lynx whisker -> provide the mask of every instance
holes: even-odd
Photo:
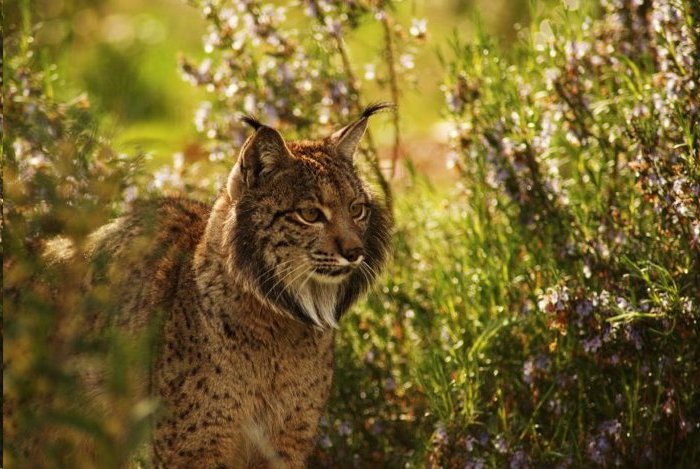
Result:
[[[306,264],[302,263],[296,265],[292,267],[283,275],[279,277],[275,283],[270,289],[270,293],[274,292],[277,287],[281,285],[281,289],[276,298],[275,297],[275,302],[278,300],[282,292],[286,290],[286,280],[301,270],[303,270],[308,267]]]
[[[312,277],[313,273],[313,269],[309,269],[307,277],[303,280],[297,289],[297,293],[298,293],[304,288],[311,277]]]
[[[359,265],[364,268],[368,270],[372,277],[372,279],[376,279],[379,275],[375,269],[365,261],[364,261]]]
[[[276,303],[284,292],[287,291],[289,285],[294,285],[295,281],[302,277],[305,274],[314,269],[305,264],[301,264],[301,272],[298,268],[294,269],[294,272],[300,272],[300,273],[293,278],[293,280],[285,284],[283,284],[274,301]],[[316,322],[317,322],[314,318],[310,318]]]
[[[371,278],[363,263],[361,263],[359,267],[359,270],[360,272],[363,276],[368,285],[371,285]]]
[[[255,280],[258,285],[263,279],[263,277],[269,274],[277,269],[284,267],[285,268],[290,264],[299,260],[302,256],[299,256],[273,265],[269,267],[264,271],[257,276]]]
[[[269,269],[267,273],[269,274],[271,270],[272,271],[279,269],[279,273],[274,275],[277,279],[275,284],[270,289],[274,289],[290,272],[295,270],[299,265],[303,265],[303,263],[294,265],[296,263],[303,260],[303,256],[296,256],[293,258],[276,264]]]
[[[299,272],[305,272],[309,265],[302,263],[289,268],[287,272],[277,280],[273,287],[270,291],[274,291],[277,287],[281,285],[281,288],[275,300],[276,301],[278,300],[282,292],[284,292],[291,284],[292,286],[294,282],[298,277]],[[288,281],[291,277],[292,281]]]

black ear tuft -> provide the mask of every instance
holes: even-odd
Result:
[[[388,109],[392,109],[396,108],[396,104],[385,102],[377,102],[379,103],[374,103],[367,106],[362,113],[361,118],[368,118],[373,115],[377,113]]]
[[[240,120],[244,123],[250,126],[254,129],[257,130],[265,126],[259,120],[254,117],[250,115],[245,115],[245,114],[240,116]]]
[[[337,154],[351,161],[358,147],[360,141],[367,127],[369,117],[379,112],[397,107],[391,103],[380,103],[371,104],[366,107],[359,118],[355,121],[347,125],[330,136],[330,140],[335,144]]]

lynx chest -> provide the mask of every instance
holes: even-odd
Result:
[[[233,291],[227,292],[228,300],[214,304],[205,296],[198,296],[193,283],[191,288],[181,288],[164,321],[162,342],[153,378],[154,392],[164,403],[165,415],[156,425],[156,449],[179,458],[213,458],[225,465],[265,456],[287,439],[296,439],[313,440],[318,420],[327,400],[332,379],[334,332],[321,331],[268,310],[251,296]]]

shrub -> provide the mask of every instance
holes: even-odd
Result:
[[[340,344],[335,400],[329,407],[327,440],[333,447],[319,452],[330,461],[426,464],[436,467],[642,465],[672,464],[691,468],[700,458],[700,435],[698,326],[700,293],[700,262],[698,240],[700,107],[698,102],[700,10],[694,2],[605,2],[600,11],[587,10],[576,2],[534,18],[531,29],[521,31],[521,44],[507,52],[482,33],[472,44],[454,38],[449,54],[444,54],[446,115],[454,124],[448,164],[460,174],[456,189],[446,199],[417,182],[417,196],[401,194],[395,262],[382,290],[371,296],[363,313],[346,319]]]
[[[65,104],[54,101],[55,69],[44,65],[30,45],[33,39],[27,29],[5,40],[7,62],[4,67],[3,132],[3,461],[11,468],[19,451],[28,451],[28,443],[39,441],[31,450],[30,460],[63,467],[84,467],[87,454],[72,451],[80,439],[94,440],[104,467],[122,467],[148,432],[150,414],[156,407],[149,402],[134,402],[130,390],[136,375],[148,372],[143,349],[118,337],[86,337],[83,332],[96,311],[102,312],[110,306],[104,285],[86,293],[82,287],[87,267],[83,261],[52,265],[42,255],[48,240],[58,236],[78,247],[83,245],[88,234],[117,213],[123,204],[122,190],[137,180],[136,158],[114,152],[100,135],[85,95]],[[105,401],[113,413],[108,417],[94,408],[77,376],[77,367],[101,363],[112,364]],[[58,434],[50,443],[42,439],[49,431]],[[129,358],[138,366],[128,368]],[[113,358],[119,353],[122,361]]]
[[[422,461],[432,466],[655,465],[666,462],[690,468],[700,460],[699,351],[700,252],[698,242],[700,104],[698,100],[700,12],[696,2],[606,2],[598,13],[573,2],[536,19],[512,52],[505,51],[484,35],[469,45],[454,38],[450,54],[444,54],[446,114],[454,124],[450,163],[461,177],[457,189],[445,202],[423,198],[417,206],[401,206],[395,264],[383,290],[370,298],[367,311],[345,324],[342,346],[352,351],[338,368],[358,369],[366,350],[382,350],[379,374],[346,389],[347,382],[339,382],[331,420],[345,422],[365,415],[364,428],[371,420],[403,425],[404,432],[370,444],[381,449],[369,453],[363,440],[335,427],[330,438],[348,454],[381,461],[398,451],[402,460]],[[391,389],[362,398],[391,378]],[[415,438],[402,438],[414,424]],[[384,402],[399,402],[396,411]]]
[[[360,25],[375,23],[383,33],[383,41],[378,41],[377,49],[382,57],[381,64],[371,62],[364,65],[365,73],[383,89],[396,105],[400,100],[399,82],[410,81],[416,47],[425,39],[425,25],[416,20],[410,28],[402,26],[392,13],[395,7],[394,2],[311,0],[300,2],[283,2],[281,6],[250,0],[192,0],[192,4],[200,9],[209,24],[204,46],[208,57],[197,65],[183,58],[181,68],[186,79],[211,93],[211,98],[200,105],[194,124],[210,141],[210,161],[230,161],[230,156],[236,154],[247,135],[247,130],[238,117],[241,112],[260,115],[265,122],[290,134],[301,137],[318,136],[322,130],[332,131],[359,114],[368,99],[358,76],[359,64],[353,61],[347,40]],[[370,130],[365,138],[366,147],[362,149],[369,170],[387,197],[391,196],[386,173],[393,174],[400,155],[398,110],[393,119],[394,142],[390,168],[383,172],[378,156],[376,143]]]
[[[86,292],[83,284],[88,267],[79,257],[57,265],[43,256],[47,246],[57,242],[81,250],[90,232],[124,211],[132,198],[187,191],[207,198],[221,186],[222,178],[201,177],[202,167],[184,165],[183,154],[175,154],[172,166],[161,167],[151,177],[143,173],[140,158],[117,153],[102,136],[85,94],[66,104],[54,100],[55,66],[46,65],[43,51],[34,50],[28,1],[13,6],[12,14],[22,19],[23,27],[13,33],[7,43],[6,85],[3,140],[5,245],[3,299],[5,341],[3,405],[6,462],[11,466],[19,451],[32,451],[28,459],[37,464],[78,467],[90,465],[89,455],[80,449],[83,440],[89,441],[101,466],[119,468],[132,459],[148,436],[151,418],[158,409],[157,402],[137,399],[136,388],[148,372],[151,337],[127,338],[115,333],[84,336],[84,330],[98,329],[95,316],[116,308],[107,285],[94,285]],[[362,107],[360,85],[350,60],[345,35],[363,21],[377,21],[384,33],[387,77],[384,82],[398,102],[397,77],[409,72],[393,54],[410,52],[407,37],[419,41],[423,31],[408,36],[393,19],[388,2],[380,7],[364,3],[313,1],[291,7],[293,18],[282,23],[286,10],[248,1],[196,3],[212,24],[205,50],[212,56],[196,67],[184,59],[181,66],[186,78],[213,94],[197,113],[195,123],[211,142],[210,161],[224,161],[226,175],[245,135],[236,111],[264,114],[267,122],[303,137],[319,124],[328,128],[355,118]],[[77,371],[87,366],[106,371],[109,383],[102,403],[109,412],[97,409]],[[365,153],[369,167],[390,202],[389,184],[380,167],[375,143],[370,135]],[[395,164],[398,157],[398,117],[395,118]],[[313,30],[313,36],[305,37],[298,29]]]

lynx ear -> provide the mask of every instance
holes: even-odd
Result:
[[[352,160],[354,155],[365,132],[368,124],[369,117],[383,110],[395,107],[390,103],[378,103],[369,106],[364,110],[360,118],[354,122],[344,127],[331,135],[330,139],[335,143],[335,148],[338,155],[347,159]]]
[[[255,129],[255,133],[245,142],[240,152],[239,157],[229,176],[227,184],[227,190],[230,198],[234,200],[238,198],[244,188],[252,188],[259,184],[264,177],[284,165],[287,158],[291,157],[291,153],[279,132],[272,128],[264,125],[250,116],[245,116],[241,119]]]

